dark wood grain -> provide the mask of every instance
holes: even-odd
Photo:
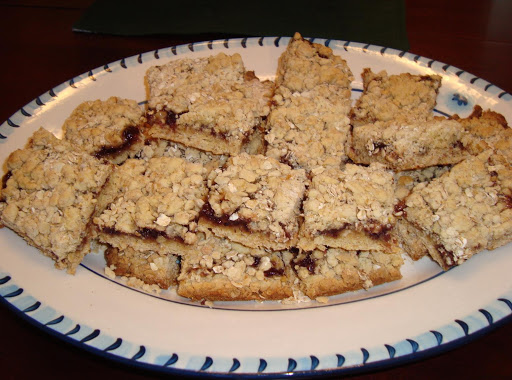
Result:
[[[22,106],[59,84],[98,66],[135,54],[186,42],[197,41],[205,37],[164,37],[128,38],[73,33],[70,28],[91,1],[0,1],[0,121],[5,120]],[[411,52],[450,64],[491,82],[506,91],[512,92],[512,76],[509,72],[512,62],[512,1],[407,1],[407,26]],[[107,377],[129,379],[155,378],[157,375],[105,360],[61,341],[33,327],[2,305],[0,309],[0,371],[2,379],[19,379],[39,376],[55,379]],[[512,363],[510,359],[512,334],[512,323],[507,323],[491,332],[449,352],[415,362],[354,376],[358,379],[415,379],[448,378],[503,378],[512,376]]]

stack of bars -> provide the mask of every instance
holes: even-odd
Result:
[[[179,295],[195,300],[313,300],[401,279],[404,250],[414,261],[428,255],[444,269],[461,264],[477,252],[502,246],[512,239],[512,205],[511,132],[503,116],[476,106],[469,118],[432,116],[442,78],[436,75],[389,74],[363,69],[363,94],[352,105],[351,84],[354,79],[348,64],[328,47],[310,42],[296,34],[280,57],[275,82],[259,80],[252,71],[247,71],[239,54],[177,59],[148,69],[145,76],[147,99],[145,111],[135,101],[117,98],[84,102],[64,121],[62,141],[42,128],[33,135],[27,147],[14,152],[7,160],[0,200],[0,221],[56,261],[56,266],[73,274],[94,239],[105,246],[106,274],[126,277],[131,285],[151,290],[175,286]]]

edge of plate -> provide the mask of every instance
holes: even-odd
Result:
[[[314,356],[283,359],[278,363],[273,359],[260,358],[252,371],[236,372],[241,368],[248,368],[255,363],[245,363],[249,359],[205,357],[187,357],[186,364],[190,367],[177,367],[180,357],[177,353],[169,354],[163,361],[160,355],[152,362],[145,362],[146,348],[143,344],[128,342],[132,349],[127,351],[121,348],[127,343],[120,338],[107,337],[92,326],[80,325],[28,294],[12,280],[6,272],[0,279],[0,302],[24,320],[45,332],[75,346],[100,356],[132,366],[170,374],[193,376],[236,377],[242,374],[246,377],[275,378],[351,374],[392,366],[425,358],[450,350],[477,338],[512,320],[512,291],[473,313],[417,336],[375,347],[363,347],[357,352],[336,353],[326,357]],[[235,47],[239,48],[272,46],[279,47],[288,43],[290,37],[250,37],[191,43],[146,52],[109,63],[73,78],[39,96],[16,112],[0,125],[0,143],[4,142],[26,119],[32,117],[38,109],[55,100],[61,92],[69,87],[77,88],[89,81],[96,81],[102,76],[145,62],[147,58],[154,60],[202,50],[220,50]],[[443,72],[459,77],[469,85],[482,89],[491,96],[508,102],[512,100],[511,94],[477,76],[447,64],[403,51],[359,42],[313,38],[306,39],[333,48],[391,55],[414,62],[419,65],[430,68],[440,68]],[[231,361],[230,368],[223,372],[208,371],[218,359]],[[322,366],[324,362],[333,363],[327,369]]]

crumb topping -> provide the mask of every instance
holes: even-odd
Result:
[[[117,148],[121,149],[130,142],[126,135],[126,129],[132,127],[138,136],[138,128],[143,112],[142,108],[133,100],[123,99],[115,97],[111,97],[104,101],[100,100],[88,101],[81,104],[76,108],[66,120],[63,125],[64,135],[64,139],[78,146],[90,154],[99,155],[103,152],[108,156],[106,150],[110,148],[113,152]]]
[[[425,120],[432,117],[432,112],[435,106],[437,94],[441,85],[442,78],[437,75],[415,75],[408,73],[404,73],[397,75],[388,75],[385,70],[374,74],[371,69],[365,68],[362,73],[364,92],[357,101],[352,112],[352,119],[357,125],[378,121],[401,120],[405,122],[412,122]]]
[[[512,232],[512,212],[510,199],[512,194],[512,169],[503,156],[493,154],[490,150],[475,157],[471,157],[455,166],[448,172],[428,184],[421,184],[414,188],[411,194],[406,200],[406,219],[431,236],[438,244],[448,265],[460,264],[480,250],[493,247],[495,242],[503,239]]]
[[[186,255],[183,259],[183,268],[179,280],[185,280],[200,281],[207,277],[225,276],[231,282],[233,286],[241,288],[249,286],[252,281],[263,281],[268,278],[278,278],[285,275],[285,265],[279,253],[275,252],[270,253],[260,249],[249,248],[231,241],[210,236],[210,237],[198,241],[197,246],[196,254]]]
[[[381,162],[391,169],[400,170],[409,170],[438,165],[445,165],[458,163],[467,156],[464,144],[465,140],[464,130],[458,121],[440,118],[436,118],[428,121],[401,124],[394,121],[384,122],[378,122],[354,128],[352,138],[352,147],[348,155],[357,163]]]
[[[268,118],[268,132],[265,137],[268,144],[266,155],[274,158],[295,168],[303,168],[308,171],[318,166],[327,166],[340,167],[347,159],[345,147],[350,130],[350,121],[347,115],[350,109],[350,101],[340,96],[336,88],[332,86],[320,86],[312,90],[290,95],[286,88],[280,88],[274,98],[275,107]]]
[[[345,89],[346,98],[350,98],[350,86],[353,76],[345,60],[333,53],[332,49],[323,45],[312,43],[302,38],[300,34],[296,33],[290,41],[286,51],[279,58],[276,83],[277,86],[286,87],[292,92],[301,92],[310,90],[319,85],[333,85]]]
[[[35,246],[54,255],[56,261],[62,261],[70,254],[78,250],[88,234],[88,224],[95,207],[97,195],[111,172],[112,167],[82,152],[74,151],[69,144],[56,138],[49,132],[41,128],[33,134],[28,148],[17,150],[10,155],[6,162],[7,169],[10,174],[0,194],[0,215],[2,223],[31,240]]]
[[[249,155],[244,153],[230,158],[224,169],[217,169],[211,172],[208,179],[208,185],[210,192],[208,201],[213,213],[213,217],[220,218],[227,217],[232,221],[241,220],[250,231],[267,233],[277,242],[287,242],[298,233],[298,225],[299,207],[305,190],[306,178],[305,171],[301,169],[294,170],[287,165],[283,164],[272,158],[259,155]]]
[[[352,164],[347,164],[343,170],[337,169],[325,169],[320,167],[312,171],[312,183],[304,203],[304,227],[307,235],[314,236],[323,232],[341,230],[347,228],[366,231],[377,235],[386,230],[390,229],[395,223],[393,212],[395,202],[393,174],[382,165],[378,163],[373,163],[368,167],[359,166]]]
[[[172,61],[165,65],[152,67],[147,71],[146,78],[148,89],[148,115],[152,123],[169,124],[170,119],[172,123],[171,128],[182,127],[194,130],[208,130],[214,137],[243,140],[260,124],[270,111],[269,104],[273,89],[273,83],[268,81],[262,82],[251,72],[246,72],[239,53],[231,56],[221,53],[213,57],[194,59],[184,59]]]
[[[147,161],[132,159],[128,160],[116,170],[111,178],[106,193],[102,195],[111,199],[106,207],[94,221],[100,229],[132,234],[143,237],[152,237],[161,236],[181,239],[188,244],[194,243],[197,239],[195,233],[199,212],[205,201],[207,193],[206,182],[206,170],[202,165],[188,162],[180,158],[172,157],[156,157]]]

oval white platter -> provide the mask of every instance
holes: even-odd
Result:
[[[381,366],[389,366],[451,348],[509,320],[512,312],[512,276],[508,273],[512,263],[512,244],[490,252],[482,252],[463,265],[444,273],[428,257],[416,262],[407,259],[402,271],[404,279],[367,290],[333,297],[326,303],[283,304],[276,302],[219,302],[210,307],[190,302],[169,290],[156,295],[130,288],[104,276],[104,260],[101,254],[89,254],[73,276],[54,269],[52,263],[8,229],[0,229],[0,300],[19,315],[48,332],[82,348],[115,360],[161,372],[228,377],[243,374],[249,377],[279,377],[345,374]],[[193,43],[144,53],[96,68],[50,90],[22,108],[0,126],[0,161],[4,162],[10,152],[23,146],[31,134],[42,125],[60,137],[62,123],[72,110],[83,101],[119,96],[145,102],[143,78],[148,67],[184,57],[200,57],[224,52],[228,54],[240,53],[248,70],[254,70],[259,79],[274,79],[278,56],[285,50],[289,38],[263,37]],[[384,69],[390,74],[405,72],[442,75],[443,81],[435,113],[447,116],[456,113],[463,117],[469,115],[475,104],[497,111],[512,121],[512,96],[482,79],[446,64],[393,49],[345,41],[309,39],[314,42],[327,45],[346,60],[354,74],[353,97],[358,97],[362,88],[360,74],[365,66],[377,71]]]

